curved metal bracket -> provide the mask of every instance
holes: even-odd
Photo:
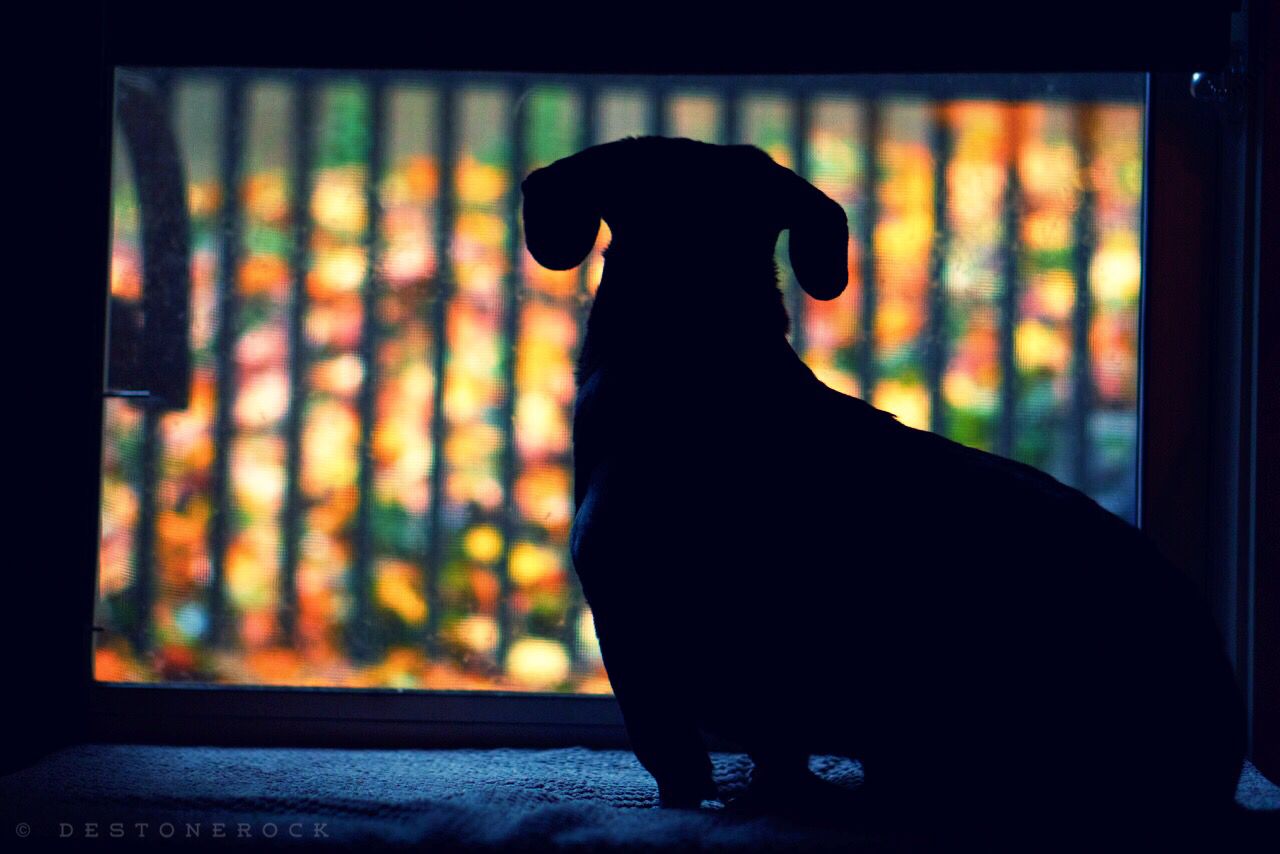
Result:
[[[136,183],[140,218],[143,286],[140,305],[112,299],[110,328],[112,343],[106,395],[138,399],[158,408],[178,409],[187,407],[191,375],[188,339],[190,276],[190,226],[185,175],[166,100],[158,84],[147,76],[122,70],[117,74],[116,113]]]

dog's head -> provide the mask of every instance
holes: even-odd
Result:
[[[522,184],[525,236],[530,253],[539,264],[558,271],[580,265],[594,245],[602,218],[613,232],[608,260],[626,257],[629,263],[656,268],[677,266],[701,278],[722,281],[724,276],[705,276],[709,272],[736,272],[772,259],[779,232],[790,230],[789,255],[798,283],[814,298],[825,300],[838,296],[847,285],[847,218],[841,206],[790,170],[774,162],[764,151],[749,145],[715,145],[683,139],[642,136],[594,146],[531,173]]]

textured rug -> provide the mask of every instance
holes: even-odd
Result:
[[[305,845],[332,850],[389,847],[429,851],[468,849],[647,849],[762,850],[819,849],[869,851],[935,850],[928,840],[908,832],[870,829],[854,821],[823,822],[744,815],[728,809],[656,810],[656,786],[629,752],[613,750],[366,750],[84,745],[62,750],[25,769],[0,778],[0,850],[97,850],[151,843],[170,849],[267,850]],[[1248,850],[1280,851],[1280,837],[1270,837],[1280,817],[1280,790],[1248,765],[1236,795],[1256,825]],[[743,789],[751,763],[741,754],[716,754],[713,758],[722,794],[728,799]],[[862,773],[856,762],[816,756],[811,767],[823,777],[855,790]],[[1135,772],[1134,786],[1142,786],[1141,773]]]

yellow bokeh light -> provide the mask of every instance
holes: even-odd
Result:
[[[382,258],[380,268],[383,275],[391,285],[398,285],[424,278],[430,275],[434,259],[430,245],[415,236],[391,242]]]
[[[502,436],[498,430],[487,424],[471,424],[466,429],[453,431],[446,440],[445,454],[451,469],[471,469],[488,467],[501,447]]]
[[[303,460],[302,483],[305,494],[315,495],[334,489],[354,484],[358,468],[356,449],[359,438],[358,418],[352,408],[333,401],[325,401],[314,406],[308,416],[303,435]]]
[[[590,608],[585,608],[580,615],[577,628],[577,640],[580,648],[591,656],[597,658],[601,655],[595,626],[593,613]]]
[[[138,300],[142,294],[142,281],[140,261],[135,252],[118,245],[112,253],[110,271],[110,288],[112,296],[126,300]]]
[[[437,191],[439,180],[439,174],[438,165],[435,158],[425,155],[414,155],[407,160],[403,173],[412,201],[424,201],[435,196]]]
[[[1023,221],[1023,239],[1029,249],[1046,251],[1064,249],[1070,247],[1073,241],[1073,222],[1068,212],[1050,209],[1027,214]]]
[[[1075,307],[1075,281],[1071,274],[1064,270],[1051,270],[1044,274],[1034,288],[1040,309],[1047,315],[1057,320],[1064,320],[1070,316]]]
[[[288,190],[286,180],[282,172],[268,172],[253,175],[247,178],[243,185],[243,196],[245,209],[250,216],[269,223],[282,223],[288,218]]]
[[[238,607],[246,610],[268,606],[273,602],[278,559],[277,555],[278,541],[274,531],[260,526],[242,531],[229,546],[225,565],[226,585],[230,600]]]
[[[500,557],[503,545],[502,535],[497,528],[491,525],[480,525],[471,529],[465,537],[464,546],[466,552],[474,560],[484,563],[492,563]]]
[[[1106,241],[1094,256],[1090,266],[1090,289],[1097,299],[1108,305],[1125,306],[1136,301],[1140,288],[1141,274],[1141,257],[1136,241],[1128,235],[1118,234]]]
[[[1068,145],[1050,145],[1034,142],[1023,145],[1019,158],[1019,177],[1027,195],[1059,197],[1070,194],[1071,190],[1078,183],[1076,154]]]
[[[218,212],[221,202],[221,187],[216,181],[197,182],[193,181],[188,184],[188,207],[192,216],[197,218],[212,216]]]
[[[572,506],[569,473],[561,467],[540,466],[523,473],[516,484],[516,502],[525,518],[552,530],[566,529],[572,517]]]
[[[950,215],[960,224],[966,226],[996,218],[1004,191],[1005,171],[1001,164],[991,161],[973,161],[957,160],[949,166],[947,174]]]
[[[969,372],[958,370],[950,370],[944,376],[942,386],[943,395],[949,404],[957,409],[988,415],[995,411],[998,401],[994,388],[981,385]]]
[[[499,632],[496,622],[493,618],[482,615],[469,615],[461,619],[454,625],[452,633],[455,640],[472,651],[481,654],[490,654],[496,649],[499,637]]]
[[[526,248],[523,252],[523,271],[530,287],[537,291],[553,297],[562,298],[568,297],[577,292],[579,272],[577,267],[562,271],[551,270],[540,265],[533,258]]]
[[[806,362],[819,380],[834,389],[842,393],[856,397],[858,393],[858,382],[852,375],[813,353],[806,354]]]
[[[513,582],[520,586],[530,586],[561,577],[563,571],[560,562],[559,550],[526,542],[518,542],[513,546],[510,558],[509,574]]]
[[[363,362],[355,353],[346,353],[315,364],[312,371],[312,381],[315,389],[343,396],[351,396],[360,389],[364,376]]]
[[[1015,332],[1015,350],[1019,364],[1027,368],[1036,369],[1047,369],[1054,372],[1060,372],[1067,367],[1071,352],[1070,343],[1065,333],[1036,320],[1025,320],[1018,325]]]
[[[421,576],[417,567],[404,561],[386,560],[379,562],[377,569],[376,594],[379,602],[410,625],[421,625],[427,618],[427,604],[421,593]]]
[[[138,517],[139,501],[137,494],[133,487],[123,482],[114,480],[104,483],[102,501],[103,538],[108,538],[129,530],[135,525]]]
[[[311,211],[316,223],[323,228],[349,235],[358,235],[363,232],[367,220],[366,213],[367,201],[364,180],[364,169],[357,167],[345,166],[323,170],[318,174],[311,200]]]
[[[131,537],[125,536],[103,537],[100,547],[99,558],[98,594],[103,597],[114,595],[128,588],[133,576],[130,565],[132,546]]]
[[[243,383],[235,399],[234,412],[237,425],[248,428],[269,426],[279,421],[287,413],[289,402],[289,379],[282,369],[260,373],[247,382]]]
[[[509,677],[522,687],[534,690],[549,690],[558,686],[568,679],[570,670],[569,658],[562,645],[554,641],[538,638],[521,638],[513,643],[507,655],[506,667]]]
[[[877,343],[884,347],[892,349],[911,341],[919,332],[924,322],[922,306],[901,300],[891,300],[881,305],[876,315],[875,329]]]
[[[891,262],[903,264],[912,263],[921,264],[925,261],[933,236],[933,217],[928,211],[918,211],[878,223],[875,230],[874,243],[877,255],[883,256]]]
[[[283,464],[283,444],[275,437],[245,437],[234,442],[231,453],[231,469],[232,491],[235,499],[246,511],[259,513],[273,513],[280,507],[285,487]]]
[[[491,204],[501,201],[507,187],[507,176],[504,169],[480,162],[470,156],[464,156],[458,162],[455,178],[458,197],[461,202],[476,204]]]
[[[562,408],[557,401],[545,394],[533,392],[518,396],[515,417],[516,436],[521,450],[526,456],[539,456],[566,452],[569,447],[569,428]]]
[[[361,246],[340,246],[317,253],[314,265],[307,277],[308,291],[314,297],[325,297],[330,295],[354,293],[360,291],[364,282],[366,270],[366,253]]]
[[[929,399],[926,391],[921,385],[895,380],[885,380],[877,385],[874,393],[873,406],[896,415],[899,421],[908,426],[920,429],[929,429]]]

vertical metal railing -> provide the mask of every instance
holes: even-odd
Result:
[[[671,123],[671,96],[670,87],[664,82],[658,82],[653,88],[650,94],[648,126],[650,135],[661,136],[669,135]]]
[[[1020,184],[1018,169],[1019,124],[1016,113],[1011,113],[1008,122],[1008,157],[1003,214],[1002,277],[1000,296],[998,344],[1000,372],[1000,402],[994,452],[1003,456],[1013,457],[1015,448],[1015,432],[1019,386],[1017,367],[1015,333],[1019,306],[1021,201]]]
[[[809,143],[811,120],[811,104],[808,98],[797,92],[791,97],[792,118],[789,144],[792,152],[794,172],[810,181],[814,177]],[[802,354],[806,352],[805,325],[805,295],[792,275],[787,292],[788,302],[787,308],[790,316],[791,343],[796,352]]]
[[[218,175],[221,186],[214,342],[213,454],[210,473],[211,513],[207,534],[209,562],[204,643],[213,648],[228,641],[227,560],[234,524],[230,460],[235,437],[236,343],[240,331],[238,282],[246,232],[242,196],[246,150],[247,78],[233,72],[224,78],[226,107]],[[292,240],[287,322],[289,399],[284,424],[285,463],[278,590],[279,639],[289,645],[297,640],[298,578],[306,500],[302,490],[304,416],[308,392],[307,281],[313,223],[310,203],[315,170],[316,84],[304,73],[295,78],[290,171]],[[429,657],[441,652],[441,574],[448,559],[446,417],[444,409],[449,355],[448,308],[456,287],[451,251],[457,210],[458,94],[453,77],[433,79],[438,97],[430,129],[438,152],[433,243],[436,270],[423,308],[433,344],[430,473],[422,585],[428,613],[419,638]],[[380,76],[368,82],[370,128],[366,156],[364,313],[359,348],[364,373],[357,400],[359,432],[354,558],[347,581],[353,605],[345,640],[353,661],[368,662],[377,652],[373,628],[375,471],[373,448],[379,375],[382,214],[378,186],[385,170],[388,82]],[[511,549],[522,530],[515,490],[519,463],[515,418],[518,347],[526,292],[520,226],[520,182],[529,164],[529,114],[523,109],[525,78],[507,81],[508,186],[503,205],[508,266],[502,293],[502,490],[498,667],[518,630],[512,610]],[[1084,179],[1073,220],[1075,301],[1071,317],[1071,388],[1066,414],[1070,444],[1069,476],[1086,492],[1092,484],[1089,416],[1096,401],[1088,336],[1094,309],[1089,277],[1096,236],[1097,202],[1090,171],[1095,157],[1091,106],[1076,107],[1074,141]],[[999,401],[994,450],[1008,457],[1016,454],[1019,383],[1015,333],[1019,314],[1022,198],[1018,171],[1019,113],[1009,107],[998,303]],[[948,422],[942,389],[947,359],[946,259],[949,243],[947,167],[955,144],[944,107],[935,109],[929,142],[933,158],[934,227],[922,352],[931,430],[946,432]],[[861,398],[873,399],[878,375],[875,321],[878,302],[875,233],[880,217],[882,106],[875,94],[863,101],[862,184],[853,230],[860,260],[860,294],[855,369]],[[160,412],[144,405],[136,476],[140,502],[134,546],[136,573],[128,593],[130,642],[140,656],[150,652],[156,579],[157,478],[161,455]],[[789,142],[796,172],[812,180],[815,169],[811,147],[813,103],[803,91],[790,91]],[[671,129],[671,80],[657,80],[648,88],[647,132],[665,136]],[[742,141],[743,91],[728,85],[720,87],[720,141]],[[593,84],[576,85],[581,111],[577,149],[598,142],[599,94]],[[573,585],[561,639],[577,664],[577,625],[584,603]],[[804,298],[794,286],[788,292],[795,350],[804,354]],[[590,302],[588,264],[581,265],[577,281],[579,342]]]
[[[503,309],[503,358],[502,363],[504,395],[501,420],[504,430],[502,460],[503,511],[501,519],[502,545],[498,569],[499,587],[497,664],[501,667],[511,643],[515,628],[511,605],[510,557],[519,519],[515,497],[518,450],[515,433],[515,417],[517,366],[521,313],[525,292],[523,263],[524,255],[521,237],[521,183],[527,170],[526,133],[530,114],[521,108],[528,101],[523,98],[524,88],[518,81],[511,84],[508,91],[507,118],[508,149],[510,160],[508,167],[509,179],[504,211],[506,226],[508,274],[505,278]]]
[[[444,409],[445,402],[448,340],[447,329],[448,306],[456,287],[451,246],[455,219],[456,130],[457,104],[455,90],[450,80],[444,79],[439,84],[436,123],[436,142],[439,160],[434,241],[435,275],[430,297],[428,322],[434,344],[433,357],[434,384],[429,432],[431,439],[430,463],[431,467],[430,494],[427,517],[427,565],[423,574],[424,596],[428,610],[421,641],[428,655],[439,653],[442,604],[439,581],[446,556],[443,508],[446,497],[447,462],[445,451],[447,424]]]
[[[293,89],[294,102],[290,172],[290,223],[293,243],[291,248],[288,329],[288,369],[289,397],[284,426],[285,462],[285,486],[280,524],[282,541],[278,594],[277,622],[284,643],[295,643],[298,611],[297,578],[305,501],[301,488],[303,420],[308,392],[307,371],[311,360],[305,326],[308,307],[307,278],[312,230],[310,207],[313,171],[315,89],[304,77]]]
[[[1087,494],[1093,486],[1090,468],[1091,448],[1089,417],[1094,405],[1094,393],[1089,335],[1093,311],[1090,275],[1090,263],[1096,240],[1095,229],[1096,199],[1092,171],[1094,158],[1093,135],[1093,110],[1088,106],[1079,106],[1074,111],[1074,140],[1082,184],[1074,220],[1074,245],[1073,264],[1075,299],[1072,315],[1072,337],[1070,425],[1072,458],[1070,469],[1074,486]]]
[[[722,144],[737,144],[743,142],[741,117],[742,107],[742,93],[737,87],[726,84],[721,87],[718,95],[720,102],[719,121],[715,141]]]
[[[151,652],[153,639],[151,622],[155,590],[157,502],[156,498],[160,410],[145,399],[136,404],[141,410],[141,437],[138,462],[139,492],[138,523],[135,532],[135,575],[131,593],[130,636],[135,655],[146,656]]]
[[[245,87],[241,77],[227,79],[225,91],[225,122],[218,169],[219,185],[222,189],[218,214],[219,254],[217,269],[214,345],[215,364],[214,371],[213,456],[211,474],[211,512],[208,536],[210,567],[207,596],[206,644],[215,648],[226,641],[228,632],[226,603],[227,551],[232,532],[231,472],[230,459],[233,436],[233,403],[237,388],[234,355],[239,305],[237,287],[242,245],[242,208],[241,189],[245,140]]]
[[[579,586],[571,581],[562,636],[562,641],[569,653],[572,666],[578,666],[581,662],[578,626],[585,607],[584,597]],[[600,107],[599,94],[595,86],[588,83],[578,88],[582,121],[579,131],[578,150],[604,141],[599,138],[597,114]],[[576,285],[576,305],[575,320],[577,333],[576,346],[579,351],[586,334],[586,323],[591,302],[590,285],[591,258],[587,258],[579,267]],[[565,572],[572,572],[571,561],[566,561],[564,568]],[[572,452],[566,456],[572,471]]]
[[[873,398],[877,377],[875,321],[877,306],[877,266],[875,235],[879,214],[880,161],[879,156],[882,108],[877,99],[873,97],[866,102],[864,129],[864,161],[861,217],[857,231],[861,250],[860,280],[861,286],[860,301],[859,334],[856,356],[859,396],[869,401]]]
[[[947,169],[950,159],[952,143],[945,104],[933,108],[930,146],[933,162],[933,184],[934,188],[933,213],[934,226],[930,252],[929,280],[927,285],[925,339],[923,351],[924,376],[929,402],[929,428],[932,432],[945,433],[947,423],[942,384],[947,359],[946,346],[947,302],[945,278],[949,243]]]
[[[140,398],[137,403],[141,413],[141,437],[139,449],[139,496],[138,523],[135,533],[134,583],[131,590],[131,643],[136,655],[145,656],[151,652],[153,643],[152,618],[155,600],[155,579],[157,563],[158,465],[163,453],[160,422],[163,411],[160,399]],[[163,117],[172,116],[172,81],[169,74],[161,72],[152,77]],[[161,295],[152,291],[158,279],[149,277],[144,283],[143,301],[144,325],[156,323]],[[144,358],[153,359],[159,354],[144,350]],[[155,370],[157,366],[148,364],[143,370]],[[151,341],[155,336],[148,334],[146,340]]]
[[[379,374],[379,345],[382,331],[379,316],[379,298],[381,294],[380,255],[381,208],[379,189],[383,173],[385,125],[387,91],[383,78],[377,77],[368,88],[370,132],[367,139],[364,204],[366,208],[364,237],[365,273],[362,290],[363,308],[360,354],[363,373],[357,404],[359,428],[357,455],[357,512],[354,535],[354,557],[349,584],[354,608],[348,627],[351,655],[355,661],[366,662],[376,657],[380,639],[375,636],[373,613],[374,554],[373,515],[375,508],[373,442]]]

